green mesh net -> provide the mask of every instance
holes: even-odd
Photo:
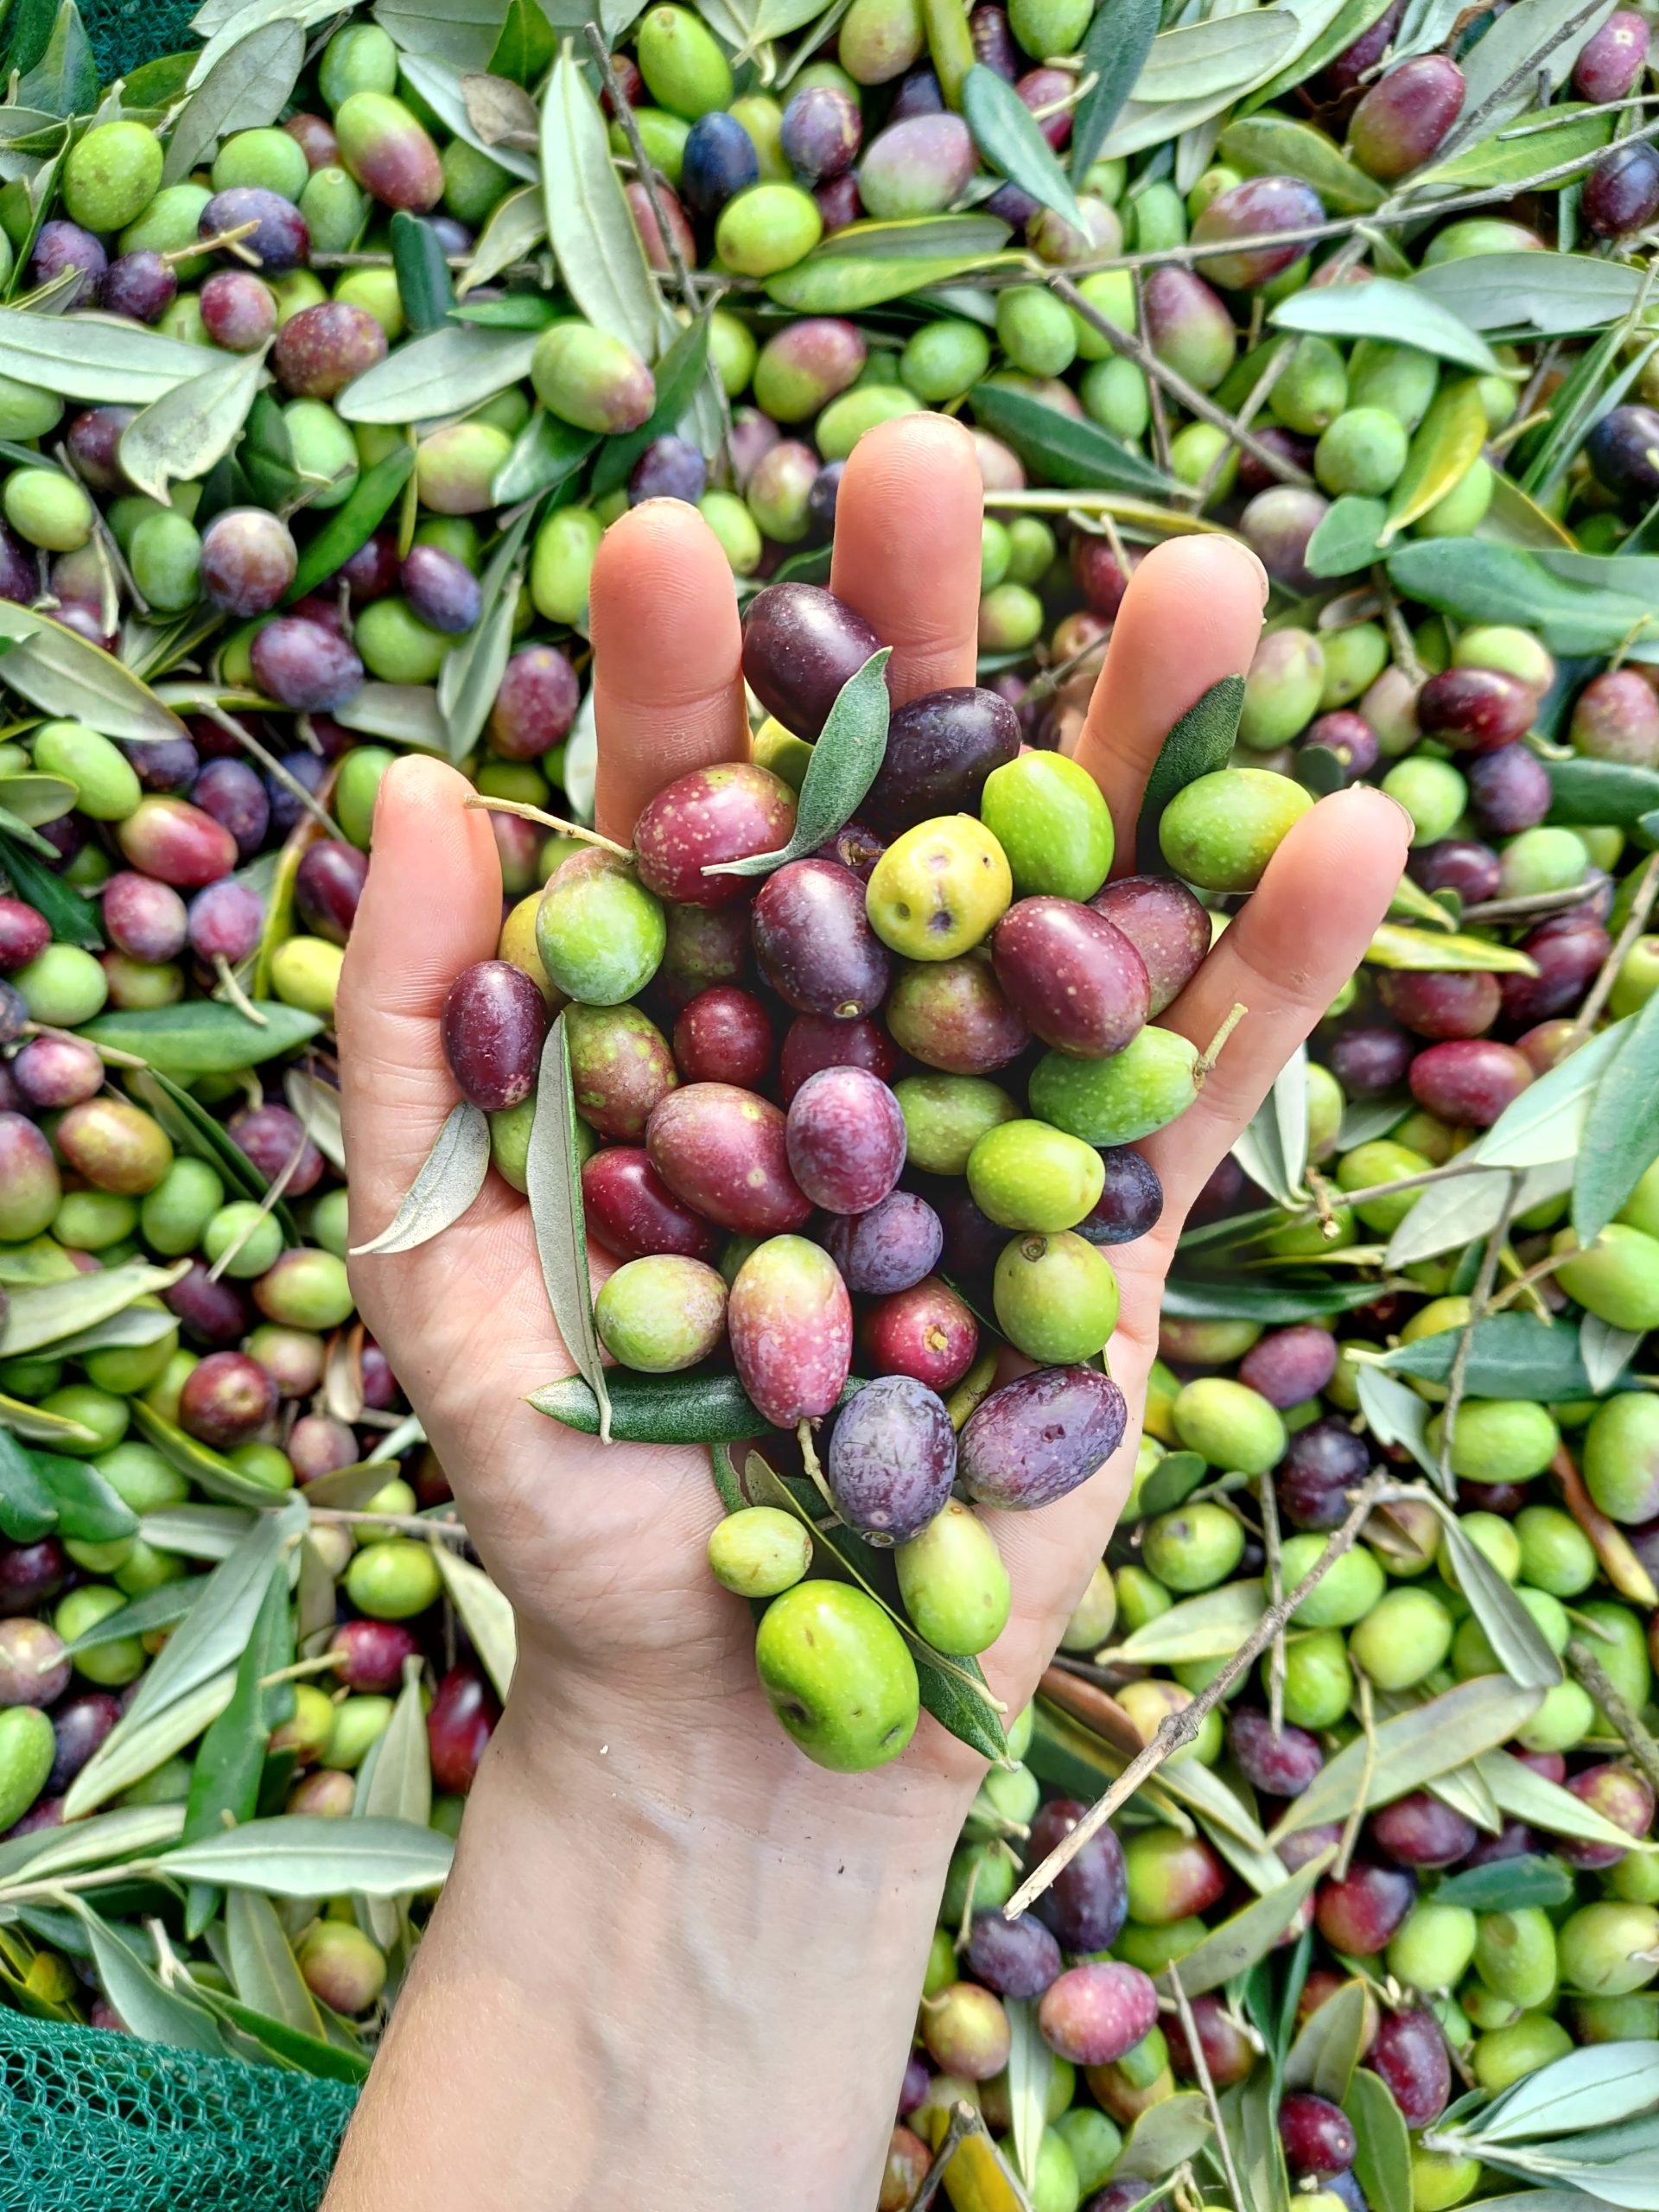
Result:
[[[80,0],[79,10],[98,67],[100,82],[107,83],[117,76],[127,74],[144,61],[184,49],[196,43],[188,26],[200,0]]]
[[[113,2032],[42,2022],[0,2008],[0,2212],[316,2212],[357,2093],[353,2086],[138,2041]]]

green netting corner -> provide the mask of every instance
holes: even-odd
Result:
[[[79,11],[95,59],[101,84],[130,73],[146,60],[185,49],[195,43],[188,26],[199,0],[80,0]]]
[[[143,2042],[108,2031],[47,2023],[0,2008],[0,2212],[316,2212],[357,2093],[353,2086]]]

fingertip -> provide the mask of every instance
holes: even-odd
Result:
[[[1236,622],[1243,626],[1258,625],[1269,593],[1266,569],[1254,552],[1233,537],[1208,533],[1166,539],[1149,550],[1136,566],[1125,594],[1123,613],[1139,613],[1139,603],[1156,598],[1160,613],[1167,603],[1184,604],[1192,617],[1203,611],[1208,622]]]
[[[982,552],[982,486],[972,437],[962,424],[944,415],[919,412],[882,423],[861,436],[849,460],[838,494],[830,588],[864,616],[894,653],[889,677],[894,697],[900,702],[939,688],[973,683]]]

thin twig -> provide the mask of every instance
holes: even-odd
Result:
[[[1642,933],[1659,893],[1659,850],[1649,855],[1638,878],[1625,923],[1590,988],[1557,1058],[1565,1059],[1583,1043],[1606,1002],[1624,960]]]
[[[1138,334],[1130,332],[1102,313],[1079,289],[1069,273],[1056,270],[1046,278],[1049,288],[1117,351],[1137,362],[1149,377],[1195,416],[1217,428],[1280,481],[1311,489],[1313,479],[1296,463],[1243,429],[1206,394],[1163,361]]]
[[[1588,882],[1554,891],[1509,899],[1497,899],[1477,902],[1461,910],[1460,925],[1510,920],[1561,912],[1582,903],[1594,895],[1597,887]]]
[[[1278,1608],[1283,1597],[1281,1536],[1275,1495],[1271,1475],[1264,1472],[1258,1479],[1257,1492],[1267,1573],[1267,1588],[1270,1607]],[[1283,1701],[1287,1675],[1287,1656],[1284,1627],[1281,1622],[1269,1646],[1268,1681],[1271,1733],[1276,1740],[1283,1729]]]
[[[923,2181],[907,2212],[925,2212],[934,2202],[944,2180],[946,2168],[962,2142],[979,2126],[979,2116],[965,2098],[956,2102],[950,2108],[948,2126]]]
[[[1345,1881],[1363,1826],[1370,1789],[1375,1773],[1376,1750],[1374,1709],[1370,1680],[1362,1669],[1357,1675],[1358,1716],[1365,1751],[1353,1804],[1344,1827],[1338,1854],[1331,1870],[1331,1880]]]
[[[410,1515],[398,1515],[313,1505],[310,1510],[312,1519],[348,1526],[370,1526],[390,1529],[424,1536],[441,1535],[468,1541],[468,1531],[459,1520],[429,1518]]]
[[[462,803],[469,809],[511,814],[536,823],[553,831],[598,847],[629,861],[634,858],[631,849],[583,825],[555,816],[531,804],[474,792]]]
[[[1569,1638],[1565,1653],[1569,1667],[1627,1747],[1633,1759],[1656,1789],[1659,1791],[1659,1744],[1608,1676],[1599,1662],[1582,1638]]]
[[[1166,1970],[1199,2087],[1209,2108],[1217,2146],[1231,2201],[1237,2212],[1251,2212],[1251,2202],[1243,2190],[1221,2108],[1191,2004],[1181,1981],[1177,1963],[1173,1958]]]
[[[1463,1398],[1474,1332],[1491,1302],[1499,1262],[1518,1197],[1521,1178],[1511,1173],[1499,1216],[1489,1235],[1470,1299],[1470,1311],[1460,1332],[1448,1377],[1437,1471],[1438,1483],[1448,1500],[1456,1497],[1456,1483],[1450,1466],[1457,1415]]]
[[[344,840],[344,831],[311,791],[240,722],[214,700],[204,700],[198,710],[254,757],[264,771],[276,781],[310,814],[333,839]]]
[[[1386,1495],[1393,1495],[1397,1486],[1385,1475],[1372,1475],[1359,1487],[1346,1520],[1332,1534],[1324,1551],[1294,1591],[1266,1611],[1238,1649],[1205,1687],[1185,1706],[1166,1716],[1151,1739],[1015,1892],[1003,1910],[1007,1919],[1014,1920],[1050,1888],[1059,1874],[1125,1802],[1176,1752],[1195,1739],[1204,1719],[1254,1662],[1300,1603],[1356,1541],[1370,1510]]]
[[[1380,601],[1395,659],[1414,683],[1421,683],[1427,674],[1416,652],[1414,642],[1382,564],[1377,563],[1371,570],[1372,583]]]

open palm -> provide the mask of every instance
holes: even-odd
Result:
[[[981,1764],[925,1718],[899,1774],[827,1777],[808,1765],[766,1712],[754,1675],[749,1610],[709,1579],[702,1549],[719,1509],[701,1450],[598,1445],[537,1414],[524,1395],[571,1367],[550,1319],[524,1201],[494,1178],[463,1224],[416,1251],[354,1262],[358,1300],[449,1473],[469,1531],[518,1618],[521,1679],[533,1670],[563,1713],[647,1730],[694,1728],[702,1760],[723,1760],[772,1808],[781,1796],[798,1817],[862,1796],[947,1816]],[[1163,1280],[1185,1209],[1359,957],[1398,880],[1407,835],[1402,811],[1381,794],[1358,788],[1324,800],[1286,838],[1259,889],[1163,1021],[1204,1042],[1236,1001],[1249,1009],[1196,1106],[1142,1147],[1165,1183],[1166,1214],[1154,1235],[1114,1252],[1123,1304],[1109,1361],[1131,1405],[1130,1431],[1116,1459],[1065,1502],[1033,1516],[991,1516],[1014,1583],[1014,1617],[984,1664],[1011,1712],[1027,1698],[1110,1531],[1131,1473]],[[455,975],[494,953],[502,906],[496,844],[462,778],[435,761],[410,758],[390,771],[380,792],[370,876],[348,952],[339,1009],[355,1242],[383,1229],[457,1096],[439,1044],[439,1009]],[[601,830],[624,841],[652,793],[691,768],[747,756],[739,613],[724,554],[693,508],[658,501],[632,512],[606,533],[592,583]],[[894,701],[974,681],[982,493],[970,439],[948,418],[925,415],[884,426],[861,442],[841,485],[831,587],[891,645]],[[1217,679],[1248,666],[1261,623],[1264,580],[1252,556],[1220,536],[1171,539],[1144,559],[1129,586],[1077,751],[1109,800],[1124,873],[1146,775],[1172,722]]]

